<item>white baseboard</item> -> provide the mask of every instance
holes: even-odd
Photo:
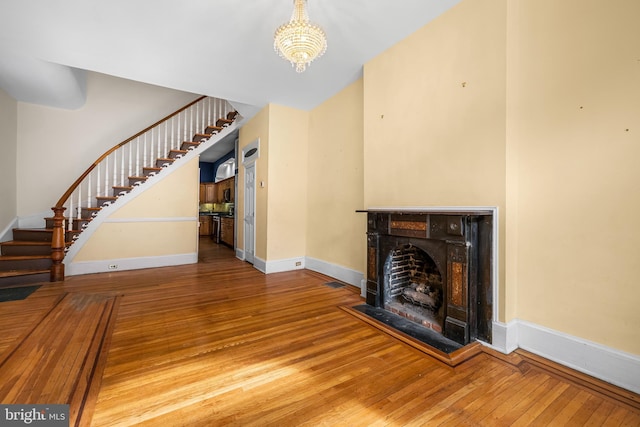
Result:
[[[68,264],[65,263],[65,275],[70,276],[76,275],[106,272],[114,272],[128,270],[163,267],[197,263],[198,259],[198,253],[188,253],[186,254],[180,254],[163,256],[117,259],[94,261],[90,261],[72,262]],[[114,269],[109,267],[115,266]]]
[[[14,218],[0,233],[0,242],[4,242],[8,241],[13,240],[13,229],[18,227],[19,222],[18,218]]]
[[[266,261],[254,256],[254,260],[253,267],[266,274]]]
[[[235,250],[236,259],[237,258],[244,261],[245,260],[244,251],[243,249],[237,248]]]
[[[364,273],[338,265],[310,257],[306,257],[305,262],[306,268],[323,274],[354,286],[362,290],[362,288],[364,281]]]
[[[492,348],[505,354],[510,353],[518,348],[518,323],[516,319],[507,324],[494,321],[492,325],[492,343],[490,344],[483,343]]]
[[[280,260],[268,261],[265,264],[265,268],[264,270],[265,274],[305,269],[305,261],[303,257],[295,257],[297,258],[284,259]]]
[[[46,223],[45,218],[53,217],[54,214],[52,210],[48,210],[42,212],[18,218],[18,228],[45,228]]]
[[[309,257],[299,257],[287,259],[271,261],[265,261],[255,256],[253,266],[260,271],[266,274],[304,269],[315,271],[362,289],[365,283],[364,274],[358,271],[317,259]],[[244,254],[240,250],[236,249],[236,256],[241,259]]]
[[[635,393],[640,393],[640,356],[627,353],[535,324],[521,320],[515,320],[506,324],[498,322],[493,322],[492,344],[488,346],[504,353],[509,353],[518,348],[522,349],[573,369]]]
[[[589,375],[634,392],[640,394],[640,356],[627,353],[573,336],[524,321],[518,320],[518,346],[525,350]]]

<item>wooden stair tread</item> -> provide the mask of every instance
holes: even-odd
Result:
[[[177,159],[171,158],[159,158],[156,160],[163,161],[168,161],[172,162],[176,160]]]
[[[17,245],[24,246],[50,246],[51,244],[50,242],[42,241],[17,241],[13,240],[11,241],[1,242],[0,245],[13,246],[19,246]]]
[[[0,271],[0,278],[16,277],[32,275],[41,274],[46,274],[50,273],[50,270],[11,270],[9,271]]]
[[[222,126],[210,125],[206,127],[205,132],[208,134],[212,134],[220,132],[223,128]]]
[[[187,154],[190,151],[186,150],[172,149],[171,151],[170,149],[169,156],[172,158],[176,159],[181,157]]]
[[[18,229],[13,229],[13,231],[26,232],[53,232],[53,229],[49,228],[16,228]],[[71,230],[65,229],[65,232],[79,232],[83,230],[71,229],[73,230]],[[81,209],[96,210],[101,210],[101,208],[97,207],[99,208],[83,208]],[[27,241],[29,240],[24,240]]]
[[[0,245],[13,246],[50,246],[52,242],[42,241],[32,241],[26,240],[22,241],[18,240],[10,240],[12,241],[1,242]],[[64,242],[68,245],[74,242],[70,241]],[[81,230],[74,230],[71,232],[78,232]],[[89,221],[91,220],[86,220]]]
[[[192,138],[192,142],[195,143],[200,143],[205,141],[209,139],[212,135],[207,133],[208,134],[196,133]],[[184,144],[184,142],[181,146],[181,150]]]
[[[218,126],[225,127],[231,124],[232,122],[231,120],[221,119],[219,119],[216,123]]]
[[[50,259],[52,255],[0,255],[0,260],[26,260],[45,259]]]

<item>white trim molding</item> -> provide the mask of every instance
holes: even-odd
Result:
[[[589,375],[634,392],[640,394],[640,356],[631,354],[557,331],[519,319],[518,324],[518,346],[525,350]]]
[[[270,261],[266,261],[264,267],[264,273],[266,274],[282,272],[305,269],[305,261],[303,257],[296,257],[294,258],[286,259]]]
[[[22,216],[18,218],[18,228],[45,228],[45,218],[53,217],[53,212],[50,210],[46,210],[39,213],[31,214],[26,216]]]
[[[265,270],[267,269],[266,264],[267,264],[266,261],[256,256],[254,256],[254,260],[253,267],[266,274],[267,271]]]
[[[364,281],[364,273],[335,264],[330,263],[325,261],[310,257],[306,257],[305,262],[306,268],[310,270],[315,271],[354,286],[362,290],[362,284]]]
[[[196,251],[195,253],[190,253],[160,256],[113,259],[108,260],[88,261],[73,262],[65,265],[65,275],[69,276],[85,274],[109,272],[150,268],[164,267],[188,264],[193,264],[198,262],[198,255]]]
[[[363,273],[355,270],[310,257],[298,257],[287,259],[271,261],[265,261],[255,256],[254,267],[260,271],[266,274],[306,269],[312,270],[354,286],[361,289],[365,281]],[[236,248],[236,256],[240,259],[241,252]]]
[[[506,324],[497,322],[493,322],[492,345],[484,344],[504,353],[509,353],[518,348],[522,349],[575,370],[636,393],[640,393],[640,356],[628,353],[523,320],[516,319]]]
[[[507,324],[500,322],[494,321],[492,325],[492,344],[482,343],[496,350],[506,354],[510,353],[518,348],[518,322],[514,320]]]
[[[0,242],[4,242],[7,241],[12,240],[13,232],[13,228],[18,228],[19,220],[17,217],[10,221],[9,223],[5,228],[5,229],[0,232]]]

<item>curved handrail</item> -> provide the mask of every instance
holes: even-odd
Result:
[[[164,122],[195,104],[207,96],[201,96],[195,100],[146,128],[116,145],[107,151],[102,155],[72,184],[58,201],[55,206],[55,208],[62,208],[70,196],[96,166],[102,162],[107,156],[128,143]]]

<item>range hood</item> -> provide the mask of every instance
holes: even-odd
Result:
[[[218,166],[215,177],[215,183],[231,177],[235,176],[235,171],[236,163],[235,158],[231,158],[226,161]]]

